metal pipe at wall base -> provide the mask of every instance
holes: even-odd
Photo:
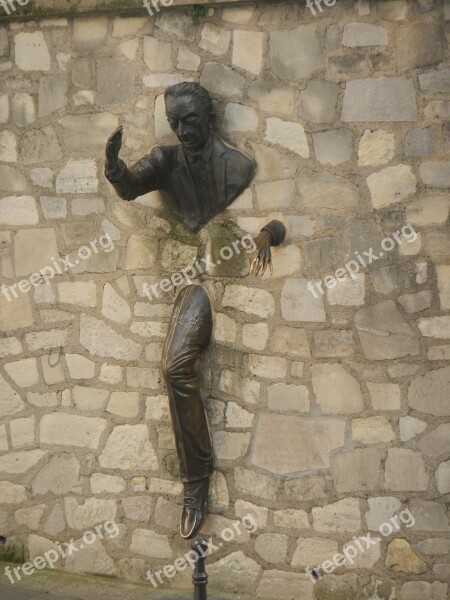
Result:
[[[208,545],[204,539],[199,537],[193,541],[191,547],[193,551],[197,553],[198,557],[193,575],[194,593],[194,600],[207,600],[207,589],[208,577],[205,568],[205,553],[208,547]]]

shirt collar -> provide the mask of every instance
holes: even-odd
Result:
[[[208,163],[211,157],[214,145],[214,134],[212,133],[207,143],[201,151],[194,153],[190,153],[183,149],[184,152],[187,159],[191,165],[195,161],[200,158],[206,163]]]

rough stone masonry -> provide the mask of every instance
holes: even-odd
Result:
[[[174,445],[159,360],[173,300],[170,294],[150,303],[142,288],[191,264],[204,246],[213,256],[232,238],[228,228],[217,223],[214,238],[187,233],[162,207],[154,193],[130,203],[119,201],[103,175],[104,142],[119,123],[125,124],[125,159],[129,164],[156,144],[173,141],[164,114],[162,92],[167,85],[184,80],[200,81],[215,97],[220,134],[256,159],[259,169],[251,187],[226,212],[242,230],[255,234],[269,218],[282,218],[289,230],[284,245],[273,250],[274,274],[258,279],[248,276],[248,255],[201,277],[216,310],[214,340],[202,369],[204,397],[211,424],[217,461],[206,533],[220,540],[220,531],[250,513],[257,522],[258,531],[237,536],[208,561],[211,589],[271,600],[447,600],[450,575],[450,230],[450,122],[449,1],[423,0],[375,2],[340,0],[315,16],[303,3],[262,3],[210,8],[197,24],[183,9],[162,10],[157,16],[107,16],[8,21],[0,24],[0,215],[1,283],[9,286],[107,233],[114,242],[114,251],[98,254],[11,302],[0,294],[0,533],[9,536],[8,555],[33,557],[114,517],[121,535],[100,541],[60,563],[65,569],[140,580],[187,551],[177,532],[181,506]],[[304,568],[322,564],[356,536],[378,531],[380,525],[405,508],[415,516],[415,526],[398,532],[314,585]],[[307,290],[308,281],[323,278],[408,223],[418,235],[317,299]],[[190,572],[184,570],[171,583],[190,590]]]

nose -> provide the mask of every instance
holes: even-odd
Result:
[[[179,121],[178,125],[177,132],[178,137],[182,138],[185,132],[185,125],[181,122],[183,121]]]

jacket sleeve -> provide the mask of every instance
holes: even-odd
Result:
[[[162,188],[166,173],[167,167],[166,160],[162,152],[160,147],[156,146],[145,156],[128,168],[123,160],[119,159],[117,166],[111,170],[105,164],[105,176],[113,186],[120,197],[125,200],[132,200],[149,192]]]

